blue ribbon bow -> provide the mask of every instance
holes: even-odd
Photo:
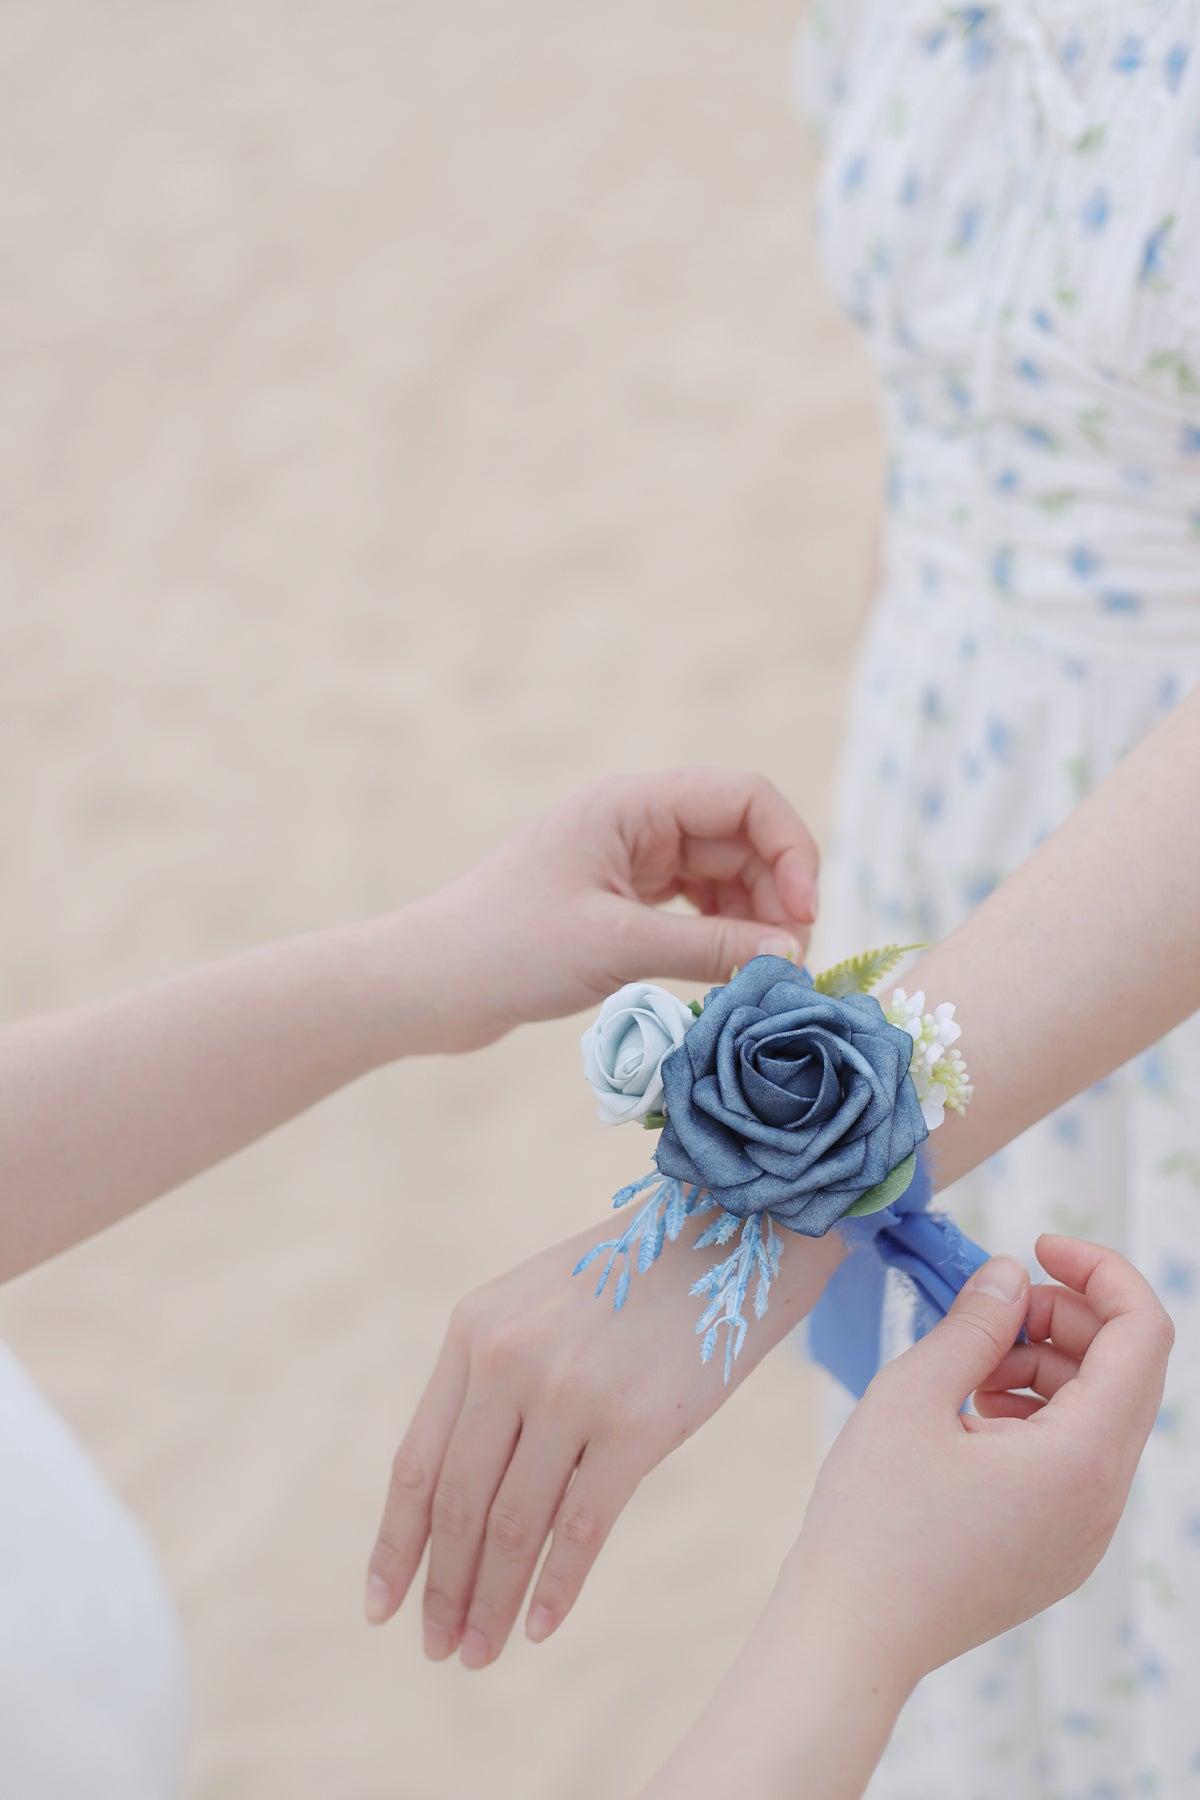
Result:
[[[922,1337],[943,1318],[970,1277],[987,1259],[987,1253],[966,1236],[946,1213],[929,1211],[933,1188],[924,1153],[918,1151],[917,1170],[907,1190],[890,1206],[860,1219],[845,1219],[838,1225],[850,1252],[838,1267],[808,1320],[810,1353],[859,1399],[880,1366],[887,1271],[894,1268],[906,1276],[914,1296],[912,1323],[914,1340]]]

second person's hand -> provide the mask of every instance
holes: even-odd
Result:
[[[813,1595],[836,1590],[837,1605],[869,1626],[913,1680],[1050,1605],[1078,1587],[1097,1564],[1115,1529],[1161,1398],[1173,1326],[1149,1284],[1118,1252],[1049,1233],[1038,1239],[1037,1258],[1060,1285],[1030,1286],[1024,1269],[1010,1258],[996,1257],[977,1273],[948,1316],[928,1337],[879,1373],[825,1460],[785,1579]],[[976,1415],[960,1411],[974,1391]],[[1024,1320],[1029,1342],[1014,1343]]]
[[[518,1024],[561,1016],[597,1005],[626,982],[674,976],[707,987],[764,949],[801,958],[816,914],[818,849],[804,822],[783,795],[763,776],[737,769],[690,767],[603,779],[582,789],[517,832],[447,886],[382,923],[385,936],[393,921],[418,949],[416,987],[422,971],[431,971],[420,1048],[459,1051],[487,1044]],[[695,911],[663,909],[676,897],[687,900]],[[404,999],[407,1011],[420,1010],[410,991]]]
[[[803,1792],[829,1800],[858,1800],[906,1699],[925,1673],[1056,1602],[1086,1578],[1108,1546],[1158,1407],[1172,1334],[1170,1322],[1149,1286],[1115,1251],[1049,1235],[1037,1244],[1041,1264],[1063,1284],[1032,1289],[1022,1267],[1004,1256],[987,1263],[930,1336],[879,1373],[819,1471],[803,1529],[758,1624],[710,1704],[645,1792],[644,1800],[721,1800],[735,1792],[782,1800]],[[980,1417],[959,1410],[973,1388]],[[1014,1344],[1026,1317],[1029,1343]]]

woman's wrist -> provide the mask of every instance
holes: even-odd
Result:
[[[907,1648],[892,1642],[849,1604],[837,1581],[810,1568],[801,1549],[790,1556],[747,1648],[751,1658],[750,1673],[760,1681],[778,1670],[778,1780],[792,1776],[792,1787],[779,1786],[778,1793],[813,1792],[833,1800],[858,1800],[921,1673]],[[783,1721],[792,1720],[790,1733]]]
[[[787,1562],[768,1605],[713,1700],[644,1795],[644,1800],[709,1800],[735,1792],[753,1792],[759,1800],[793,1800],[798,1793],[820,1795],[823,1800],[859,1800],[914,1683],[905,1664],[889,1654],[888,1646],[792,1557]]]
[[[878,1697],[881,1708],[895,1717],[928,1670],[915,1634],[897,1637],[878,1607],[867,1609],[846,1582],[846,1573],[854,1568],[854,1553],[850,1546],[834,1568],[827,1568],[811,1554],[803,1530],[784,1563],[760,1625],[783,1636],[798,1629],[805,1644],[816,1642],[824,1647],[823,1659],[836,1671],[854,1670],[854,1687]]]
[[[379,1067],[411,1055],[455,1053],[483,1040],[471,1036],[472,1013],[461,991],[461,963],[429,900],[422,900],[336,932],[337,953],[345,958],[350,1003],[356,1010],[368,1067]]]

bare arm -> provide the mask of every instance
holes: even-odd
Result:
[[[121,996],[0,1028],[0,1280],[11,1276],[96,1231],[239,1149],[370,1069],[407,1054],[466,1050],[493,1040],[520,1022],[577,1011],[648,968],[693,980],[715,980],[768,941],[800,949],[812,917],[816,848],[793,808],[761,777],[729,770],[693,769],[611,779],[588,789],[506,841],[492,856],[431,898],[366,924],[280,942]],[[708,916],[663,912],[658,904],[682,892]]]
[[[1145,1048],[1200,1007],[1200,691],[1182,703],[955,933],[931,950],[904,979],[905,988],[923,987],[930,1001],[954,1000],[976,1094],[965,1117],[949,1116],[935,1140],[937,1184],[946,1186],[1047,1114]]]
[[[285,941],[93,1004],[11,1024],[0,1033],[0,1190],[4,1194],[0,1278],[12,1276],[94,1232],[237,1150],[369,1069],[419,1043],[427,1023],[416,920],[397,920]]]

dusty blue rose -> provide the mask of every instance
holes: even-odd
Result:
[[[866,994],[834,998],[817,993],[808,974],[779,957],[761,956],[748,963],[727,986],[711,991],[700,1017],[661,1066],[667,1119],[655,1158],[662,1173],[705,1188],[727,1211],[743,1218],[766,1210],[799,1234],[821,1236],[909,1155],[928,1134],[908,1069],[913,1039],[887,1021],[877,1001]]]

